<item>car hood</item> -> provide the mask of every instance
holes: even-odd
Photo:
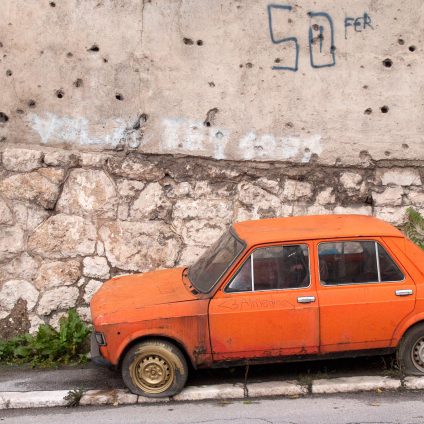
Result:
[[[195,300],[196,296],[184,285],[182,275],[185,268],[176,268],[174,269],[162,270],[140,274],[128,275],[111,279],[104,283],[100,289],[96,292],[91,301],[91,309],[93,321],[100,316],[104,316],[119,311],[137,309],[150,306]]]

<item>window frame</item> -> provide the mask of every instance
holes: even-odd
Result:
[[[370,284],[401,283],[405,282],[407,278],[406,275],[407,275],[405,271],[394,256],[386,246],[380,240],[367,238],[363,239],[362,238],[354,239],[348,238],[350,239],[327,240],[318,242],[316,245],[317,247],[316,251],[317,257],[317,274],[321,288],[322,287],[352,286],[368,285]],[[378,281],[374,282],[359,282],[357,283],[353,282],[347,283],[327,284],[323,284],[321,278],[319,266],[319,245],[327,243],[343,243],[345,242],[374,242],[378,277]],[[377,245],[380,245],[389,256],[389,257],[395,264],[398,268],[402,274],[403,278],[402,280],[392,281],[381,281],[380,261],[379,261]]]
[[[226,294],[238,294],[259,293],[278,292],[292,290],[298,290],[307,289],[311,287],[313,278],[312,279],[311,260],[311,251],[313,251],[313,247],[307,242],[289,242],[287,243],[282,243],[266,245],[256,246],[251,250],[248,253],[245,259],[241,262],[239,266],[229,280],[225,285],[222,291]],[[309,282],[308,286],[301,287],[285,288],[262,290],[255,290],[254,283],[254,261],[253,256],[254,252],[260,249],[274,247],[295,246],[299,246],[301,245],[306,246],[308,253],[308,260]],[[252,274],[251,282],[252,282],[251,286],[252,290],[248,291],[227,291],[230,284],[240,271],[247,261],[250,261],[251,265],[251,276]]]

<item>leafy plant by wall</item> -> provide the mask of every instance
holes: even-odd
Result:
[[[412,208],[407,208],[407,221],[405,225],[404,225],[402,229],[407,236],[416,244],[424,250],[424,217],[416,210]]]
[[[13,338],[9,340],[0,340],[0,363],[7,363],[22,364],[27,363],[35,366],[46,367],[64,364],[79,363],[87,362],[86,342],[91,329],[85,324],[74,310],[70,310],[67,317],[61,317],[59,332],[52,327],[44,324],[40,326],[36,334],[24,334]]]

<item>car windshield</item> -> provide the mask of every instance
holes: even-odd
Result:
[[[221,277],[244,249],[245,245],[230,232],[232,231],[227,231],[200,257],[196,263],[189,268],[189,278],[194,287],[199,291],[203,293],[209,293]]]

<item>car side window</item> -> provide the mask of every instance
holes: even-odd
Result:
[[[309,258],[308,247],[305,245],[286,245],[282,246],[273,246],[256,249],[245,262],[227,286],[225,292],[256,291],[273,290],[308,287],[310,283]],[[250,285],[246,282],[249,277]]]
[[[320,243],[318,247],[320,280],[323,285],[337,285],[350,284],[373,283],[388,281],[398,281],[403,280],[403,274],[381,245],[374,241],[343,241],[341,242],[330,242]]]

